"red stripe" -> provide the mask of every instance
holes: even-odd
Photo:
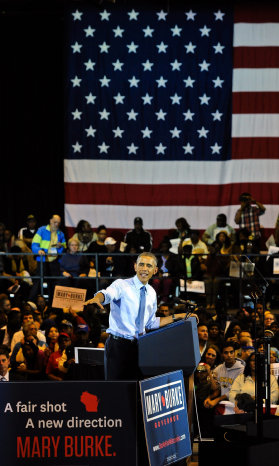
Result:
[[[249,158],[256,159],[275,159],[279,158],[279,138],[250,138],[232,138],[232,159],[245,159]]]
[[[259,4],[255,2],[249,4],[236,6],[234,10],[234,23],[241,22],[254,23],[275,22],[279,22],[279,10],[278,5],[263,2]]]
[[[233,92],[232,103],[233,113],[279,113],[279,92]]]
[[[234,56],[233,60],[234,64],[234,68],[275,68],[279,67],[279,47],[234,47]]]
[[[85,183],[65,183],[65,202],[69,204],[89,204],[112,205],[173,206],[224,206],[239,203],[239,195],[243,192],[252,192],[254,197],[261,200],[265,204],[278,204],[278,195],[279,183],[239,183],[224,185],[137,185]]]

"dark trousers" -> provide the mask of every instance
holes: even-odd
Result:
[[[111,334],[106,342],[105,349],[105,376],[106,380],[138,380],[142,378],[141,372],[138,366],[138,345],[137,340],[131,340],[120,338],[115,339]]]

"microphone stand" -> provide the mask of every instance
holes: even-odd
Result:
[[[263,337],[262,339],[265,353],[261,354],[258,349],[258,345],[255,345],[255,420],[257,437],[260,442],[263,438],[263,421],[264,417],[263,412],[263,399],[265,399],[266,418],[270,416],[270,342],[268,338],[266,338],[264,334],[265,330],[264,321],[265,299],[266,288],[270,285],[256,266],[250,259],[248,256],[244,255],[249,263],[253,264],[253,271],[257,273],[260,278],[260,284],[257,285],[253,279],[248,275],[247,279],[250,279],[250,290],[248,290],[248,294],[249,294],[254,303],[255,314],[254,321],[254,330],[255,340],[257,339],[256,312],[259,297],[262,299],[263,307],[262,323],[263,333]]]

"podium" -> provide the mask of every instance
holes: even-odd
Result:
[[[158,375],[177,370],[183,370],[184,375],[189,375],[193,373],[197,366],[200,360],[200,355],[196,319],[192,317],[187,320],[181,320],[173,323],[154,331],[147,333],[139,338],[138,344],[139,356],[139,366],[144,376],[149,376]]]

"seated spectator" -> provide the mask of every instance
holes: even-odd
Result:
[[[11,309],[11,302],[7,294],[3,293],[1,293],[0,296],[0,311],[2,311],[8,315]]]
[[[37,221],[34,215],[32,214],[31,214],[27,216],[26,221],[26,227],[21,228],[18,233],[18,239],[19,239],[24,242],[30,251],[31,253],[31,246],[33,238],[37,230]]]
[[[17,374],[14,370],[10,369],[10,365],[9,348],[5,345],[1,344],[3,345],[0,345],[0,382],[19,381],[23,381],[25,378]]]
[[[206,296],[206,306],[208,310],[216,311],[217,294],[224,294],[224,280],[221,278],[228,277],[229,273],[229,269],[230,257],[225,255],[223,257],[220,253],[220,244],[215,242],[215,248],[214,245],[209,246],[210,250],[210,253],[202,265],[205,271],[204,273]],[[223,233],[219,235],[222,239]]]
[[[59,347],[58,340],[59,334],[59,330],[57,326],[55,325],[50,325],[50,326],[46,331],[46,342],[48,346],[48,353],[50,354],[54,352],[58,351]]]
[[[279,216],[278,214],[276,222],[275,227],[274,233],[270,235],[265,244],[268,250],[270,246],[275,246],[279,247]]]
[[[201,362],[205,363],[207,365],[211,372],[213,372],[216,367],[221,363],[221,357],[219,348],[213,344],[208,344],[206,350],[203,354],[201,358]]]
[[[44,362],[44,351],[40,350],[37,344],[32,341],[27,341],[22,344],[21,350],[17,353],[16,360],[17,365],[16,372],[26,377],[26,380],[39,380],[43,378]]]
[[[199,239],[199,231],[197,230],[191,230],[190,234],[190,238],[186,239],[182,238],[177,252],[181,253],[183,249],[183,246],[188,245],[192,245],[192,253],[195,254],[199,254],[201,259],[199,260],[207,258],[205,257],[201,257],[202,253],[204,255],[210,254],[209,253],[207,246],[204,242]]]
[[[278,363],[279,361],[279,350],[275,347],[271,347],[270,350],[270,362],[271,364]]]
[[[7,324],[8,324],[8,316],[2,311],[0,311],[0,345],[4,344],[5,345],[9,347],[10,347],[10,336],[9,336]]]
[[[197,327],[198,332],[199,346],[201,356],[203,355],[207,348],[208,334],[208,328],[205,324],[200,322]]]
[[[156,313],[156,317],[166,317],[171,315],[175,312],[173,310],[170,302],[162,302],[159,306],[157,311]]]
[[[9,255],[5,257],[4,264],[4,270],[3,275],[7,277],[11,284],[11,287],[8,289],[14,290],[13,292],[20,296],[22,300],[27,300],[30,292],[30,288],[33,283],[29,271],[29,266],[28,261],[26,256],[22,256],[22,252],[19,246],[13,246],[10,251],[14,255]],[[18,287],[17,289],[14,287]]]
[[[14,333],[11,343],[11,350],[12,352],[14,348],[16,344],[16,343],[20,342],[24,337],[23,330],[23,326],[19,331]],[[26,323],[34,323],[34,316],[33,312],[29,311],[27,311],[22,314],[22,326]],[[45,342],[46,342],[46,338],[44,334],[42,332],[38,331],[37,332],[37,336],[38,340]]]
[[[14,234],[11,229],[6,228],[4,232],[3,244],[5,252],[11,252],[11,248],[16,245],[16,238]]]
[[[218,386],[208,365],[204,363],[199,363],[196,370],[194,374],[196,405],[201,435],[204,437],[212,437],[214,430],[214,409],[209,409],[204,405],[205,401],[216,393]],[[197,420],[195,416],[194,421],[194,431],[195,435],[199,433],[197,425]]]
[[[223,347],[224,339],[221,333],[221,327],[219,323],[215,321],[213,321],[208,324],[208,345],[214,345],[218,347],[220,352],[220,349]]]
[[[268,328],[270,327],[272,323],[276,321],[275,315],[270,312],[265,312],[264,321],[264,325],[267,329]]]
[[[78,251],[81,252],[86,252],[91,243],[98,240],[98,238],[97,234],[93,231],[91,226],[89,222],[85,220],[80,220],[77,225],[75,234],[69,239],[78,239],[79,243],[79,247]]]
[[[156,291],[157,295],[158,302],[166,302],[174,295],[175,291],[175,287],[177,286],[178,282],[177,276],[179,272],[179,268],[178,259],[176,255],[170,252],[171,244],[168,239],[164,239],[160,244],[159,249],[159,256],[157,256],[158,261],[157,265],[158,271],[150,283]]]
[[[227,218],[225,214],[221,213],[217,215],[216,222],[207,228],[202,236],[202,241],[208,245],[212,244],[216,240],[216,236],[221,232],[225,232],[228,237],[230,238],[232,244],[235,240],[235,232],[234,228],[227,224]]]
[[[104,243],[107,236],[107,230],[105,226],[104,225],[100,225],[97,229],[97,240],[91,243],[87,250],[87,253],[107,253],[107,249]],[[98,257],[98,262],[97,262],[95,254],[91,256],[86,256],[87,259],[89,263],[93,261],[96,268],[101,274],[102,275],[104,275],[105,263],[105,256],[102,256]]]
[[[242,374],[244,369],[244,365],[240,361],[236,360],[235,355],[235,349],[232,343],[228,342],[225,342],[222,352],[222,357],[224,362],[217,367],[214,371],[214,375],[218,383],[219,387],[217,393],[212,394],[205,400],[204,405],[207,408],[212,408],[216,406],[219,402],[224,400],[228,400],[231,387],[234,381],[238,375]]]
[[[45,297],[41,295],[37,295],[36,300],[35,298],[35,303],[39,312],[40,312],[44,320],[48,315],[49,311],[49,308],[46,301]]]
[[[143,229],[143,219],[137,216],[134,220],[134,229],[127,232],[124,238],[124,241],[129,249],[132,244],[138,254],[144,251],[151,251],[153,239],[149,231]]]
[[[106,248],[106,252],[113,255],[105,257],[104,268],[102,275],[109,277],[120,277],[125,269],[125,258],[121,257],[121,253],[117,245],[117,241],[112,237],[107,237],[104,242]],[[100,281],[100,288],[106,288],[113,280],[105,279]]]
[[[198,256],[193,254],[192,251],[193,248],[191,244],[187,245],[183,245],[182,254],[179,255],[179,275],[184,278],[188,280],[201,280],[203,275],[200,262]]]
[[[252,413],[256,412],[255,411],[255,401],[252,396],[246,393],[238,393],[235,397],[235,406],[234,410],[235,414]]]
[[[73,280],[79,277],[83,277],[88,275],[89,269],[87,260],[82,256],[78,254],[79,244],[78,239],[71,238],[68,242],[68,251],[61,256],[60,263],[60,268],[61,274],[68,280],[64,280],[60,283],[65,286],[74,286],[78,287],[80,282],[77,280]]]
[[[58,341],[59,349],[56,351],[50,354],[47,364],[46,369],[46,374],[49,380],[61,381],[64,380],[65,376],[65,372],[60,370],[59,367],[59,362],[62,356],[63,351],[66,350],[67,347],[71,345],[71,340],[70,336],[66,333],[65,332],[61,332],[58,337]]]
[[[233,344],[237,344],[239,347],[239,343],[240,335],[242,329],[239,322],[237,321],[231,321],[225,332],[225,334],[224,336],[226,341],[232,342]]]
[[[38,339],[38,331],[35,322],[28,322],[24,324],[23,325],[22,329],[23,333],[23,338],[17,343],[15,345],[12,351],[11,356],[11,363],[14,364],[16,357],[18,353],[22,347],[23,344],[29,341],[30,342],[31,341],[38,346],[40,350],[45,351],[48,345],[45,341],[41,340]]]
[[[238,375],[234,380],[229,393],[229,401],[234,403],[236,395],[240,393],[247,393],[255,399],[255,382],[256,378],[255,363],[255,353],[252,353],[248,358],[243,373]],[[278,384],[276,378],[270,373],[270,400],[272,404],[276,404],[278,400]]]

